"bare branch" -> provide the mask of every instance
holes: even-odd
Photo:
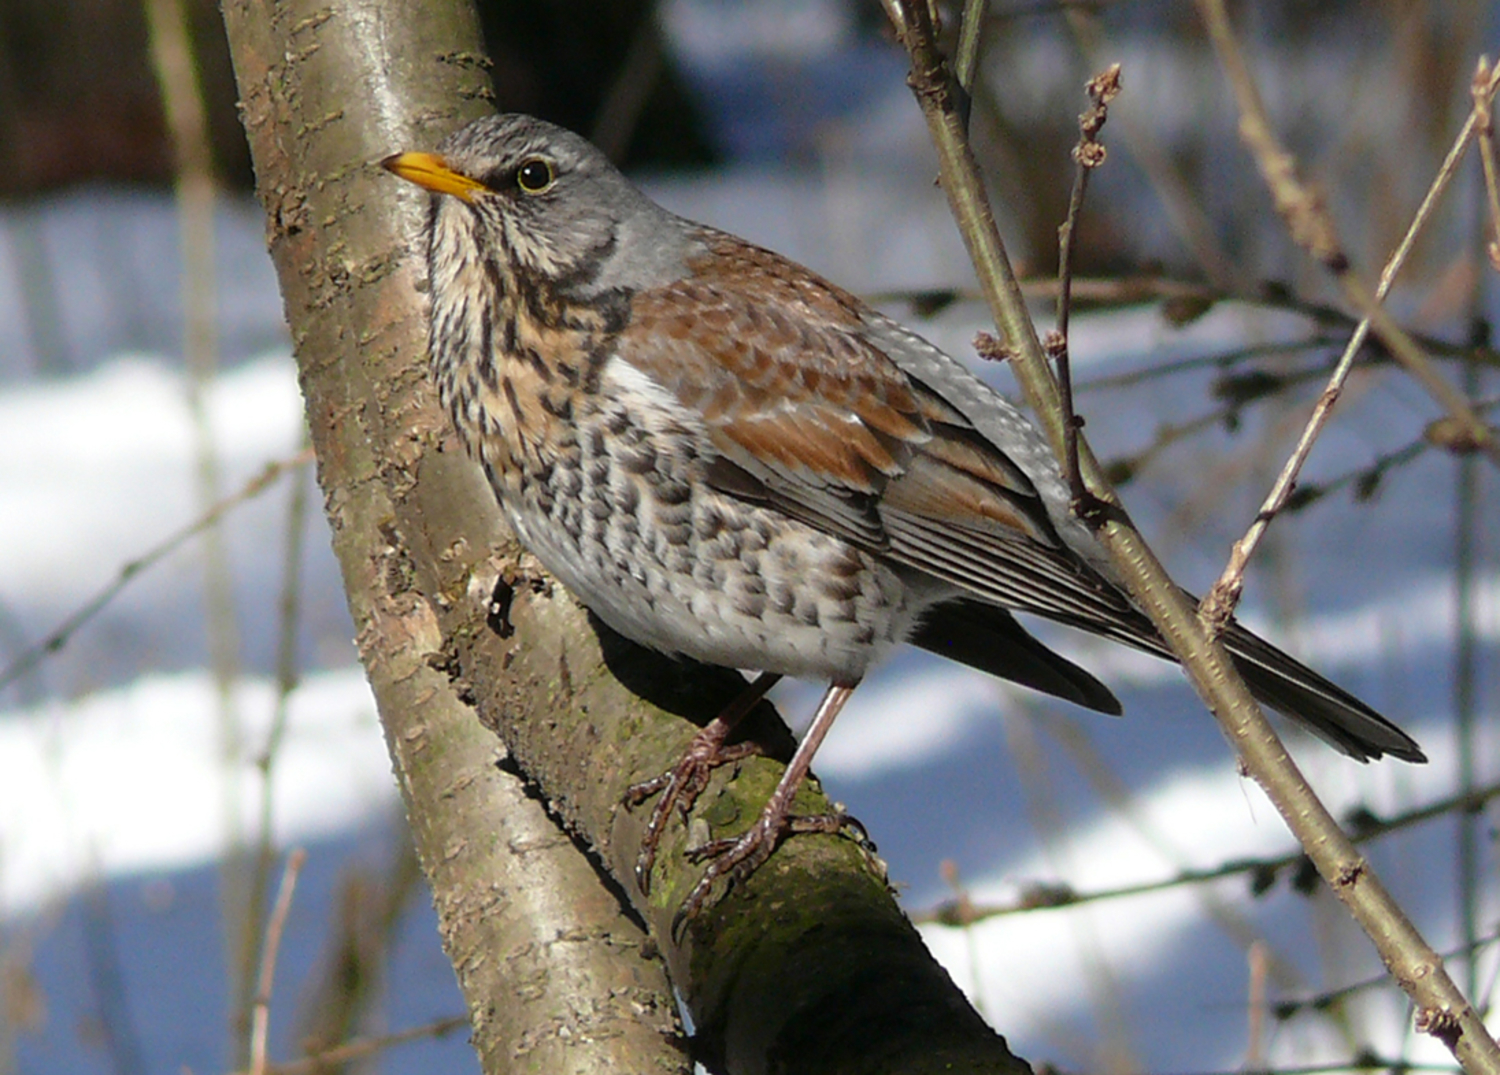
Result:
[[[1441,959],[1419,933],[1307,784],[1222,648],[1121,511],[1094,532],[1122,583],[1167,642],[1237,750],[1245,769],[1257,780],[1326,880],[1377,947],[1395,979],[1426,1015],[1421,1024],[1436,1030],[1469,1071],[1500,1075],[1500,1051],[1476,1012],[1443,968]],[[989,208],[978,169],[956,113],[950,80],[936,47],[926,4],[912,0],[883,0],[888,13],[913,62],[909,82],[924,113],[939,156],[943,187],[972,259],[982,289],[1014,355],[1010,365],[1060,459],[1063,453],[1062,418],[1056,389]],[[1080,466],[1087,481],[1108,503],[1118,503],[1086,443],[1080,438]],[[1459,1032],[1450,1034],[1444,1015],[1452,1019]],[[1391,344],[1378,319],[1374,327]]]
[[[1181,886],[1202,884],[1242,875],[1252,875],[1255,890],[1268,889],[1278,874],[1306,860],[1306,852],[1298,851],[1275,856],[1236,860],[1204,869],[1185,869],[1168,878],[1081,893],[1066,884],[1037,883],[1027,886],[1016,900],[1002,904],[979,904],[966,894],[910,916],[918,924],[968,925],[987,919],[1044,910],[1062,909],[1078,905],[1169,890]],[[1354,842],[1362,844],[1454,813],[1476,811],[1500,796],[1500,784],[1493,784],[1468,793],[1451,796],[1385,820],[1363,812],[1356,814]]]
[[[133,579],[164,559],[194,537],[217,524],[228,512],[261,494],[289,471],[300,469],[314,459],[310,448],[292,457],[270,463],[236,492],[216,503],[192,522],[169,535],[140,556],[121,565],[114,579],[70,615],[41,641],[24,651],[0,672],[0,690],[19,679],[49,656],[65,647],[74,634],[107,607]]]
[[[269,1028],[269,1013],[275,969],[281,939],[299,874],[308,857],[305,850],[297,847],[289,855],[265,935],[252,1009],[249,1075],[264,1075]]]
[[[1491,229],[1493,238],[1485,247],[1493,268],[1500,270],[1500,180],[1497,176],[1497,170],[1492,105],[1500,79],[1500,68],[1492,70],[1486,57],[1480,57],[1471,88],[1474,103],[1470,121],[1479,132],[1479,151],[1485,180]]]
[[[1202,601],[1202,615],[1216,629],[1222,629],[1233,612],[1243,591],[1244,572],[1272,520],[1286,506],[1296,487],[1296,479],[1332,413],[1361,346],[1367,338],[1371,322],[1366,316],[1355,328],[1294,449],[1245,535],[1236,542],[1222,575]],[[1471,140],[1488,127],[1489,103],[1500,83],[1492,73],[1475,92],[1475,105],[1444,160],[1401,241],[1384,268],[1373,301],[1382,302],[1461,161]],[[1488,179],[1492,162],[1486,162],[1486,174]],[[1479,72],[1487,72],[1482,59]]]
[[[288,1063],[266,1065],[263,1075],[316,1075],[333,1066],[372,1056],[398,1045],[426,1038],[440,1038],[468,1024],[468,1016],[452,1016],[389,1034],[354,1039],[339,1046],[318,1052]],[[249,1075],[249,1072],[238,1072],[233,1075]]]
[[[1094,516],[1091,496],[1080,474],[1077,437],[1084,420],[1075,412],[1068,341],[1071,295],[1072,262],[1077,224],[1091,173],[1105,162],[1107,152],[1097,138],[1108,116],[1108,105],[1120,92],[1120,64],[1114,63],[1086,84],[1086,91],[1093,104],[1079,118],[1080,138],[1072,153],[1076,166],[1075,176],[1066,217],[1059,229],[1059,256],[1056,330],[1044,342],[1048,354],[1054,360],[1063,414],[1064,469],[1073,501],[1073,509],[1082,519]]]
[[[1198,0],[1198,5],[1239,107],[1241,137],[1251,152],[1294,241],[1328,269],[1338,281],[1351,305],[1370,322],[1375,333],[1395,357],[1454,421],[1462,435],[1454,441],[1454,450],[1483,450],[1500,467],[1500,440],[1472,410],[1463,396],[1438,374],[1425,354],[1386,311],[1351,266],[1320,193],[1298,179],[1295,159],[1276,140],[1258,89],[1234,37],[1223,0]]]
[[[1128,109],[1117,118],[1121,147],[1131,156],[1144,174],[1163,211],[1166,221],[1208,280],[1217,288],[1226,292],[1244,292],[1249,284],[1241,267],[1223,248],[1196,192],[1191,187],[1171,153],[1161,143],[1149,123],[1135,121]],[[1075,40],[1091,66],[1098,66],[1099,59],[1109,46],[1101,17],[1100,5],[1077,3],[1065,5],[1064,16]]]
[[[960,93],[959,106],[967,126],[973,100],[973,91],[978,72],[978,64],[981,46],[981,39],[989,0],[965,0],[960,23],[954,70]]]

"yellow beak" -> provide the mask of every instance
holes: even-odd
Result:
[[[393,155],[381,161],[381,165],[399,177],[433,192],[456,196],[467,202],[472,202],[476,194],[489,191],[485,185],[453,170],[443,157],[435,154],[418,152],[407,152]]]

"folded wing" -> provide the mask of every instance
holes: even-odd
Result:
[[[1119,704],[1105,686],[1031,637],[1006,609],[1035,614],[1171,659],[1170,649],[1125,594],[1062,537],[1036,482],[1060,488],[1055,465],[1017,412],[954,361],[794,264],[741,244],[722,256],[755,259],[761,295],[751,294],[698,265],[692,279],[635,295],[632,322],[616,341],[617,353],[702,418],[716,455],[708,477],[722,492],[775,508],[891,561],[956,587],[967,596],[934,609],[911,641],[967,664],[1105,712],[1119,712]],[[1300,721],[1344,753],[1363,760],[1389,754],[1417,762],[1426,758],[1409,736],[1352,695],[1233,622],[1223,640],[1257,699]],[[775,312],[790,307],[800,314],[793,319]]]

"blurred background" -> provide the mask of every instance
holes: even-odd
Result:
[[[182,75],[154,0],[5,0],[0,28],[0,1072],[225,1072],[237,1063],[237,1004],[254,951],[245,908],[263,905],[290,847],[308,849],[278,965],[271,1057],[286,1060],[359,1035],[416,1034],[351,1066],[366,1071],[477,1070],[425,887],[414,865],[303,446],[300,401],[216,4],[187,0],[190,52],[201,80],[211,201],[181,183],[160,85]],[[1244,862],[1218,880],[922,928],[934,949],[1019,1055],[1069,1071],[1189,1072],[1451,1059],[1411,1023],[1368,944],[1304,870],[1272,863],[1292,842],[1175,668],[1055,629],[1044,636],[1117,689],[1126,719],[1090,715],[904,651],[858,692],[819,759],[825,786],[871,829],[913,916],[931,918],[939,905],[1008,911]],[[1133,513],[1183,585],[1205,590],[1260,503],[1353,327],[1324,271],[1295,249],[1237,137],[1233,103],[1191,3],[992,1],[986,12],[971,126],[1011,254],[1028,277],[1044,329],[1086,79],[1113,61],[1124,69],[1079,229],[1073,350],[1081,410]],[[875,0],[497,0],[480,4],[501,108],[532,112],[590,135],[666,206],[802,260],[968,361],[985,320],[898,48]],[[1244,618],[1408,728],[1433,761],[1361,766],[1293,735],[1292,748],[1336,811],[1363,830],[1500,781],[1496,727],[1500,592],[1493,468],[1433,445],[1438,408],[1379,348],[1366,346],[1288,515],[1275,524],[1250,573]],[[1500,44],[1496,5],[1461,1],[1279,2],[1231,5],[1243,46],[1280,135],[1326,198],[1354,264],[1371,281],[1401,237],[1469,112],[1475,62]],[[1471,146],[1389,302],[1449,380],[1492,416],[1499,382],[1490,335],[1497,297],[1482,173]],[[1500,907],[1490,810],[1446,810],[1366,845],[1386,881],[1480,1002],[1492,997]],[[809,717],[819,685],[789,684],[778,699],[793,722]],[[1010,392],[1006,370],[989,364],[980,374]],[[950,45],[958,12],[941,9]]]

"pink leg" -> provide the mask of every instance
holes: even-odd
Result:
[[[780,678],[781,674],[761,673],[726,709],[695,736],[676,765],[656,778],[632,786],[626,792],[625,803],[635,807],[657,792],[663,792],[653,811],[643,838],[635,869],[637,883],[643,896],[649,893],[651,873],[661,836],[674,806],[685,819],[706,786],[713,770],[723,765],[764,752],[758,744],[749,741],[725,748],[724,743],[735,727],[754,707]]]

